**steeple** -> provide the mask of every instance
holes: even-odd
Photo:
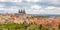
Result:
[[[20,8],[18,12],[19,13],[21,13]]]
[[[25,8],[23,11],[22,9],[18,11],[18,13],[23,14],[25,14]]]
[[[24,15],[26,13],[24,8],[23,13]]]

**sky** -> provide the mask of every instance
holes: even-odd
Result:
[[[8,13],[6,12],[11,13],[17,13],[19,9],[25,9],[26,13],[29,14],[60,14],[60,0],[0,0],[0,13]]]

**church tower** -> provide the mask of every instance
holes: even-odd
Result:
[[[25,9],[23,10],[23,14],[26,14]]]
[[[17,12],[20,14],[26,14],[25,9],[23,11],[22,9]]]
[[[21,13],[21,10],[19,8],[18,13]]]

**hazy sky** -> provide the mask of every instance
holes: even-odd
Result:
[[[19,9],[24,9],[25,8],[26,9],[26,13],[29,14],[60,14],[60,0],[0,0],[0,13],[8,13],[6,12],[11,13],[17,13]]]

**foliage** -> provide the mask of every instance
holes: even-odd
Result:
[[[25,22],[22,24],[14,24],[16,23],[8,24],[0,24],[0,30],[4,29],[13,30],[54,30],[54,28],[52,27],[50,27],[42,25],[39,26],[35,24],[28,24]],[[60,25],[59,24],[59,26],[60,26]],[[59,30],[60,30],[60,29],[59,28]]]
[[[38,26],[34,24],[32,24],[28,27],[29,29],[30,30],[39,30]]]

